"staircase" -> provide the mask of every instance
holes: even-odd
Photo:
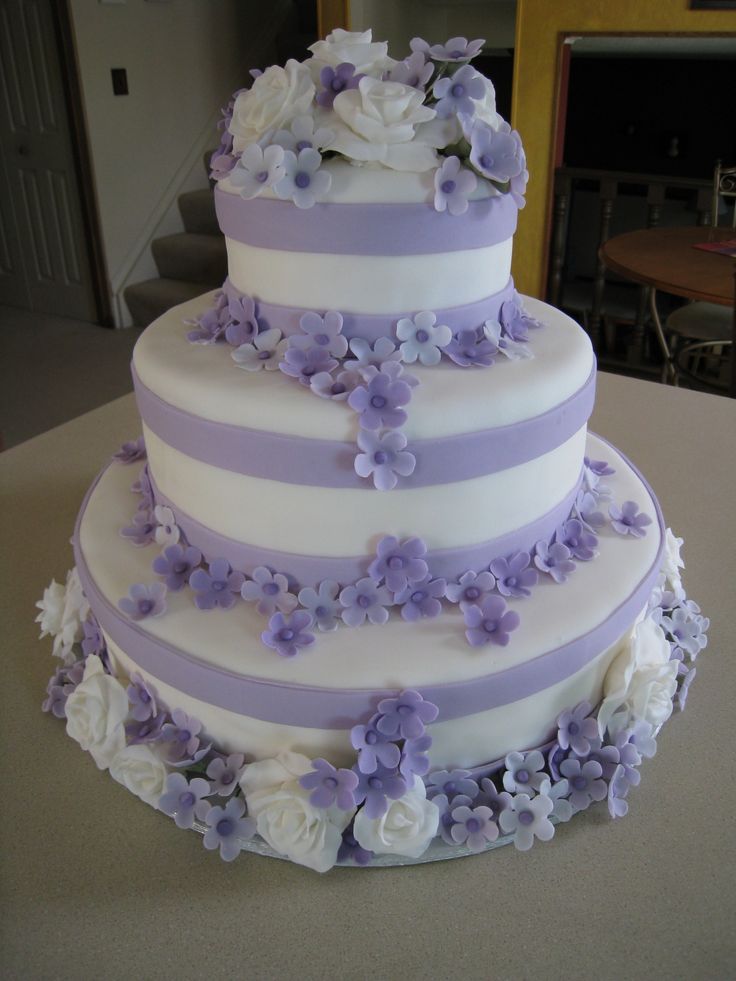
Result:
[[[186,192],[178,197],[178,204],[185,231],[153,240],[151,250],[160,277],[125,287],[124,297],[135,326],[146,326],[170,308],[210,290],[221,286],[227,275],[227,260],[225,242],[217,223],[212,188]]]

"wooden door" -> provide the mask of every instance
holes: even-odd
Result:
[[[77,179],[51,0],[0,0],[0,301],[38,311],[94,321],[96,313]]]

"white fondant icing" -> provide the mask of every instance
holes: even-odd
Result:
[[[430,486],[377,492],[369,480],[362,489],[318,487],[287,483],[233,473],[194,459],[169,446],[143,426],[150,468],[159,490],[190,517],[229,538],[257,546],[300,554],[334,556],[361,555],[372,551],[378,538],[387,534],[420,536],[431,549],[466,546],[493,539],[542,517],[571,492],[580,474],[585,444],[586,427],[557,448],[526,463],[482,477]]]
[[[513,238],[483,248],[403,256],[375,256],[296,252],[261,248],[226,238],[229,279],[236,289],[263,301],[304,309],[327,310],[368,314],[415,313],[421,310],[438,310],[479,301],[503,289],[510,276]]]

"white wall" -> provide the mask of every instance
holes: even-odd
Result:
[[[454,36],[464,36],[470,39],[481,37],[486,39],[488,49],[513,48],[515,35],[516,0],[350,0],[351,29],[357,31],[372,28],[374,40],[388,40],[391,57],[402,58],[409,50],[408,44],[412,37],[419,36],[433,43],[440,43]]]
[[[148,246],[154,235],[179,230],[175,196],[183,190],[206,186],[206,174],[202,159],[205,150],[216,146],[215,122],[230,93],[248,80],[247,72],[262,51],[268,48],[290,5],[284,0],[272,0],[267,4],[241,0],[170,0],[166,3],[138,0],[102,4],[96,0],[71,0],[71,12],[107,267],[118,323],[124,322],[126,313],[120,304],[120,294],[126,283],[156,275]],[[129,96],[113,96],[110,68],[127,68]]]

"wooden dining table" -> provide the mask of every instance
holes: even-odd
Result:
[[[736,292],[736,260],[733,256],[694,247],[702,243],[715,243],[736,238],[736,230],[729,228],[690,227],[661,227],[635,230],[612,237],[600,247],[600,257],[608,269],[630,280],[650,288],[650,309],[656,332],[665,357],[664,381],[671,375],[676,380],[677,373],[663,329],[656,301],[656,291],[660,291],[693,300],[734,307]],[[736,398],[736,357],[732,344],[729,378],[729,394]]]

